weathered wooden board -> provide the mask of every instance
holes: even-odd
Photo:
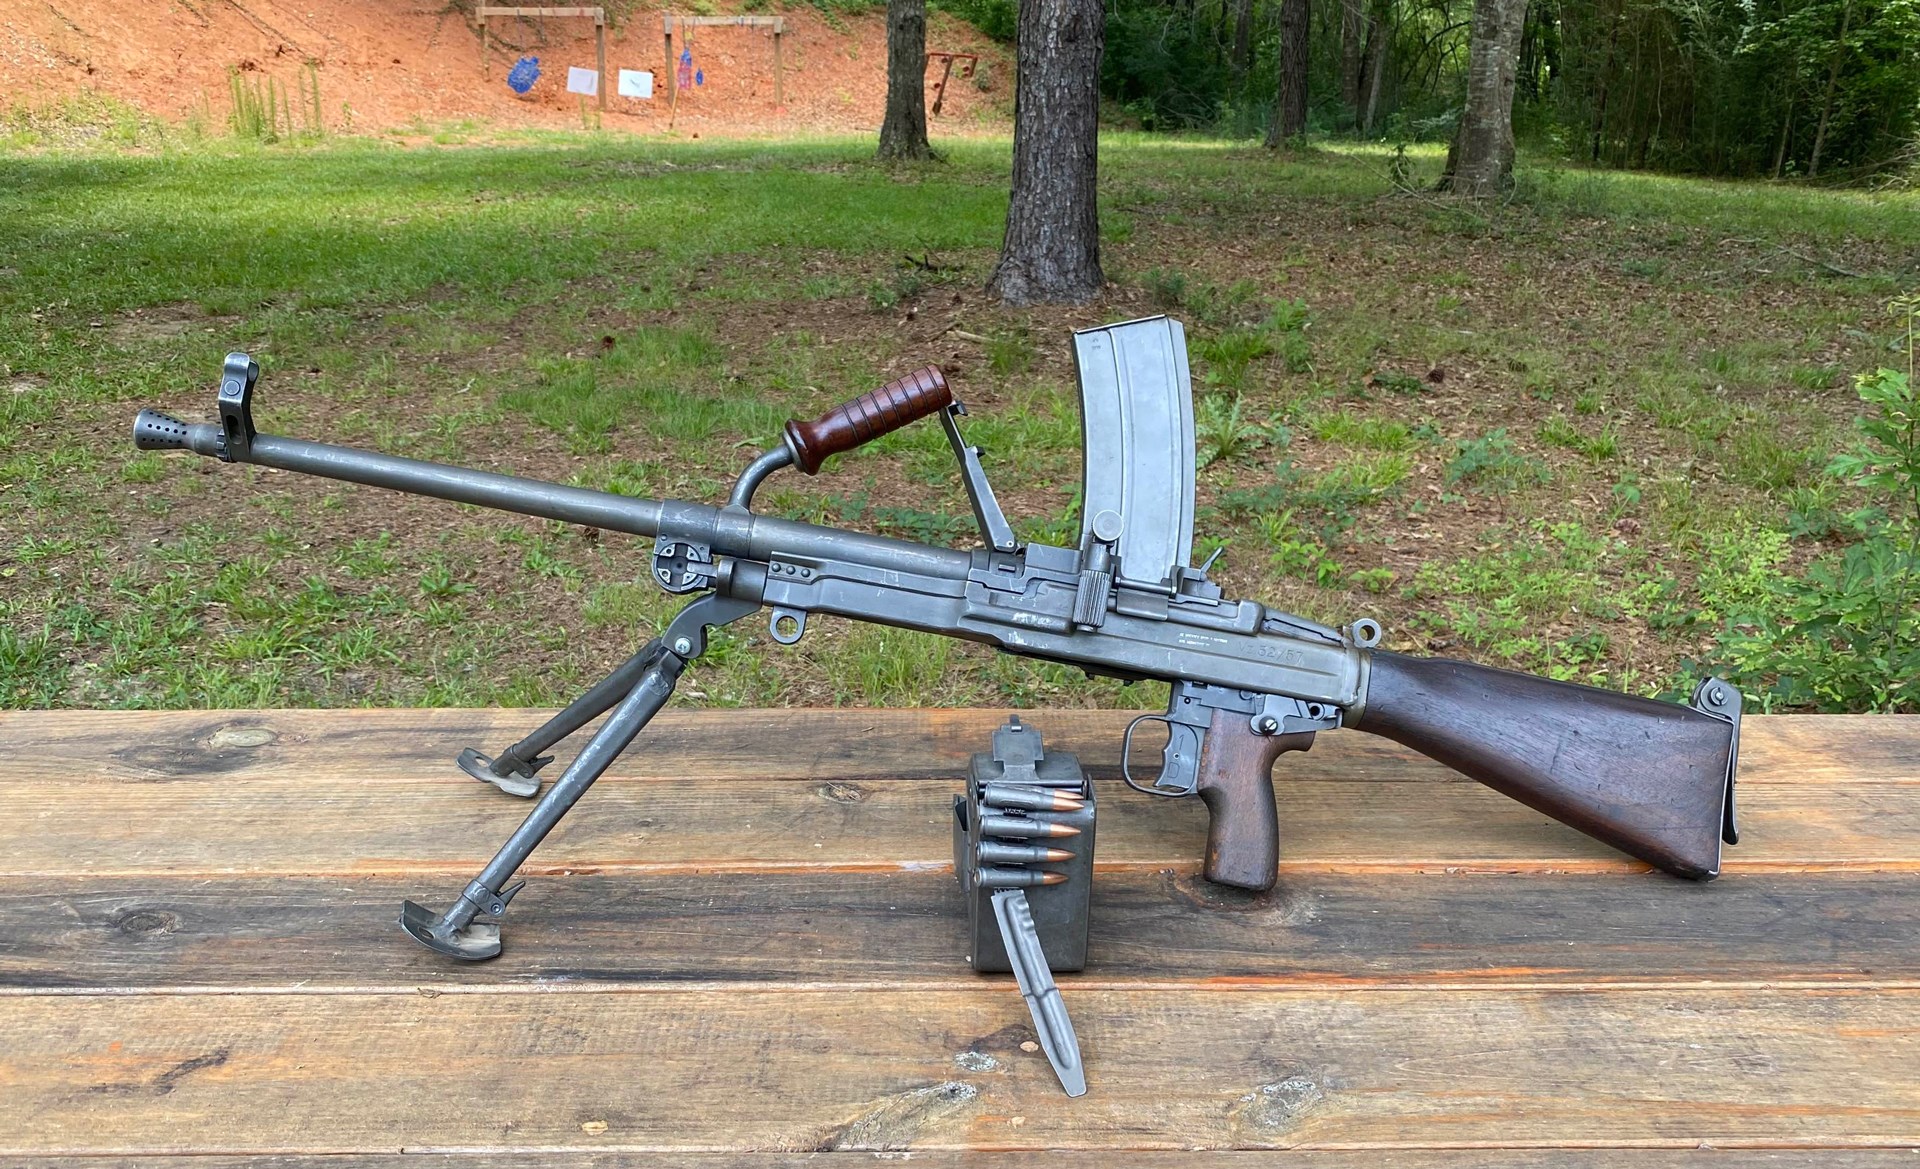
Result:
[[[488,17],[515,17],[519,16],[536,17],[593,17],[597,22],[604,20],[604,9],[598,6],[588,7],[578,6],[560,7],[494,6],[481,5],[476,10],[476,15],[483,20]]]
[[[191,1161],[163,1156],[114,1158],[115,1169],[427,1169],[439,1165],[456,1165],[463,1169],[755,1169],[882,1169],[905,1162],[911,1169],[1143,1169],[1425,1169],[1912,1169],[1916,1159],[1913,1150],[1860,1148],[1732,1149],[1579,1149],[1575,1148],[1412,1150],[1407,1149],[1244,1151],[1120,1151],[1050,1150],[1042,1158],[1031,1152],[914,1151],[909,1160],[899,1152],[837,1152],[659,1153],[570,1150],[563,1153],[467,1149],[455,1153],[323,1154],[240,1157],[195,1155]],[[93,1162],[79,1158],[31,1157],[9,1161],[8,1169],[82,1169]]]
[[[12,998],[0,1016],[0,1146],[8,1154],[167,1151],[375,1151],[465,1147],[676,1149],[1370,1147],[1458,1145],[1920,1144],[1920,990],[1780,991],[1728,988],[1591,991],[1487,990],[1089,990],[1074,996],[1074,1016],[1093,1074],[1088,1097],[1064,1099],[1042,1057],[1020,1050],[1031,1031],[1018,996],[987,986],[975,990],[653,989],[616,993],[507,992],[162,995]]]
[[[352,711],[0,712],[0,782],[44,780],[56,766],[64,783],[81,783],[219,776],[231,783],[317,775],[352,784],[470,782],[451,765],[462,746],[500,750],[537,725],[549,711],[400,709]],[[672,710],[663,713],[608,779],[834,778],[856,780],[957,776],[1008,714],[1001,710]],[[1741,781],[1746,785],[1920,782],[1920,716],[1755,716],[1742,724]],[[1295,778],[1471,782],[1389,741],[1358,733],[1323,734],[1308,754],[1287,756],[1281,774]],[[1050,710],[1031,715],[1052,749],[1077,753],[1097,774],[1113,775],[1118,769],[1121,731],[1134,712]]]
[[[442,906],[459,886],[393,878],[9,879],[0,882],[0,988],[373,987],[705,980],[973,987],[982,980],[965,966],[965,910],[955,882],[939,873],[815,873],[706,877],[607,875],[544,879],[531,884],[509,913],[506,953],[487,965],[449,962],[406,939],[394,923],[403,897]],[[1090,969],[1062,980],[1073,995],[1083,986],[1185,981],[1214,986],[1262,982],[1308,985],[1891,982],[1920,986],[1920,905],[1912,877],[1899,875],[1741,875],[1707,887],[1659,876],[1440,876],[1318,874],[1287,881],[1270,895],[1213,888],[1191,874],[1129,872],[1104,876],[1093,893]]]
[[[1335,734],[1279,769],[1286,873],[1273,895],[1242,895],[1197,880],[1203,810],[1105,785],[1091,971],[1062,979],[1089,1058],[1091,1096],[1060,1097],[1010,982],[966,970],[961,900],[946,870],[948,791],[1004,711],[671,711],[535,857],[537,878],[509,914],[507,953],[493,964],[452,965],[409,944],[392,923],[403,896],[442,905],[529,808],[462,777],[449,762],[461,745],[501,746],[540,720],[536,711],[0,713],[0,1105],[0,1166],[140,1164],[306,1168],[416,1164],[764,1169],[875,1164],[871,1150],[903,1149],[935,1169],[1055,1164],[1067,1169],[1601,1167],[1920,1166],[1920,718],[1751,719],[1743,735],[1742,844],[1712,886],[1668,880],[1388,742]],[[1036,713],[1050,743],[1112,778],[1125,712]]]
[[[220,776],[177,776],[161,783],[71,784],[49,776],[3,783],[10,814],[0,830],[0,875],[259,873],[359,874],[436,872],[469,875],[503,842],[531,806],[463,776],[459,783],[367,784],[316,772],[233,783]],[[535,854],[529,871],[608,870],[734,872],[797,867],[907,868],[950,865],[950,796],[958,782],[737,780],[720,781],[635,780],[597,784]],[[1284,868],[1435,869],[1636,871],[1647,867],[1478,785],[1282,781],[1278,786]],[[1920,869],[1920,784],[1788,785],[1751,786],[1741,793],[1742,845],[1726,851],[1728,871],[1840,868],[1902,870]],[[1110,783],[1102,786],[1098,859],[1102,867],[1195,867],[1204,849],[1205,815],[1199,801],[1152,798]]]

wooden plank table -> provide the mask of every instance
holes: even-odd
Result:
[[[1196,801],[1151,800],[1104,781],[1090,970],[1060,979],[1087,1056],[1091,1093],[1076,1102],[1060,1094],[1008,977],[975,976],[964,964],[963,907],[947,861],[948,792],[1004,714],[996,711],[668,711],[537,853],[496,962],[458,966],[414,946],[394,925],[402,898],[445,905],[528,808],[453,769],[460,746],[499,747],[540,721],[538,711],[0,712],[0,1166],[80,1165],[85,1157],[158,1165],[399,1165],[437,1154],[445,1164],[557,1166],[1022,1165],[1168,1167],[1208,1164],[1332,1167],[1920,1165],[1920,717],[1750,718],[1743,731],[1742,843],[1720,881],[1702,887],[1667,878],[1384,741],[1338,732],[1278,768],[1285,862],[1277,891],[1247,896],[1197,879],[1205,822]],[[1052,748],[1078,752],[1098,779],[1115,775],[1123,713],[1032,713]]]

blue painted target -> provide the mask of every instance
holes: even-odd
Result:
[[[537,57],[522,57],[516,63],[507,76],[507,83],[515,93],[524,95],[530,91],[540,76],[539,61]]]

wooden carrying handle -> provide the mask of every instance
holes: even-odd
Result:
[[[1281,753],[1310,749],[1315,733],[1310,731],[1264,736],[1254,733],[1246,714],[1217,710],[1213,716],[1201,752],[1197,790],[1210,815],[1204,870],[1207,881],[1257,891],[1271,890],[1277,879],[1279,832],[1270,768]]]
[[[786,441],[800,470],[812,476],[828,457],[854,448],[948,406],[953,398],[940,369],[931,365],[912,372],[850,402],[845,403],[812,422],[789,420],[785,426]]]

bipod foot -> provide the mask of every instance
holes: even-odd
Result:
[[[552,761],[553,756],[541,756],[528,763],[517,763],[504,771],[496,770],[497,761],[472,747],[463,750],[457,758],[457,765],[470,776],[515,797],[530,798],[538,794],[541,785],[536,773],[543,766]]]
[[[624,700],[655,663],[662,648],[661,638],[654,638],[609,675],[524,738],[496,756],[491,757],[472,747],[462,751],[456,762],[470,776],[518,798],[532,798],[540,792],[540,782],[536,774],[555,758],[545,752]]]
[[[403,929],[419,943],[439,953],[465,961],[481,961],[497,957],[502,951],[500,927],[497,923],[471,923],[459,929],[448,929],[443,916],[409,900],[404,903],[400,923]]]
[[[467,961],[482,961],[498,956],[502,950],[500,925],[496,922],[477,922],[472,919],[483,912],[497,918],[525,883],[519,881],[496,895],[478,886],[477,882],[465,891],[453,909],[442,915],[409,900],[404,902],[400,924],[405,932],[426,947],[444,955]]]

